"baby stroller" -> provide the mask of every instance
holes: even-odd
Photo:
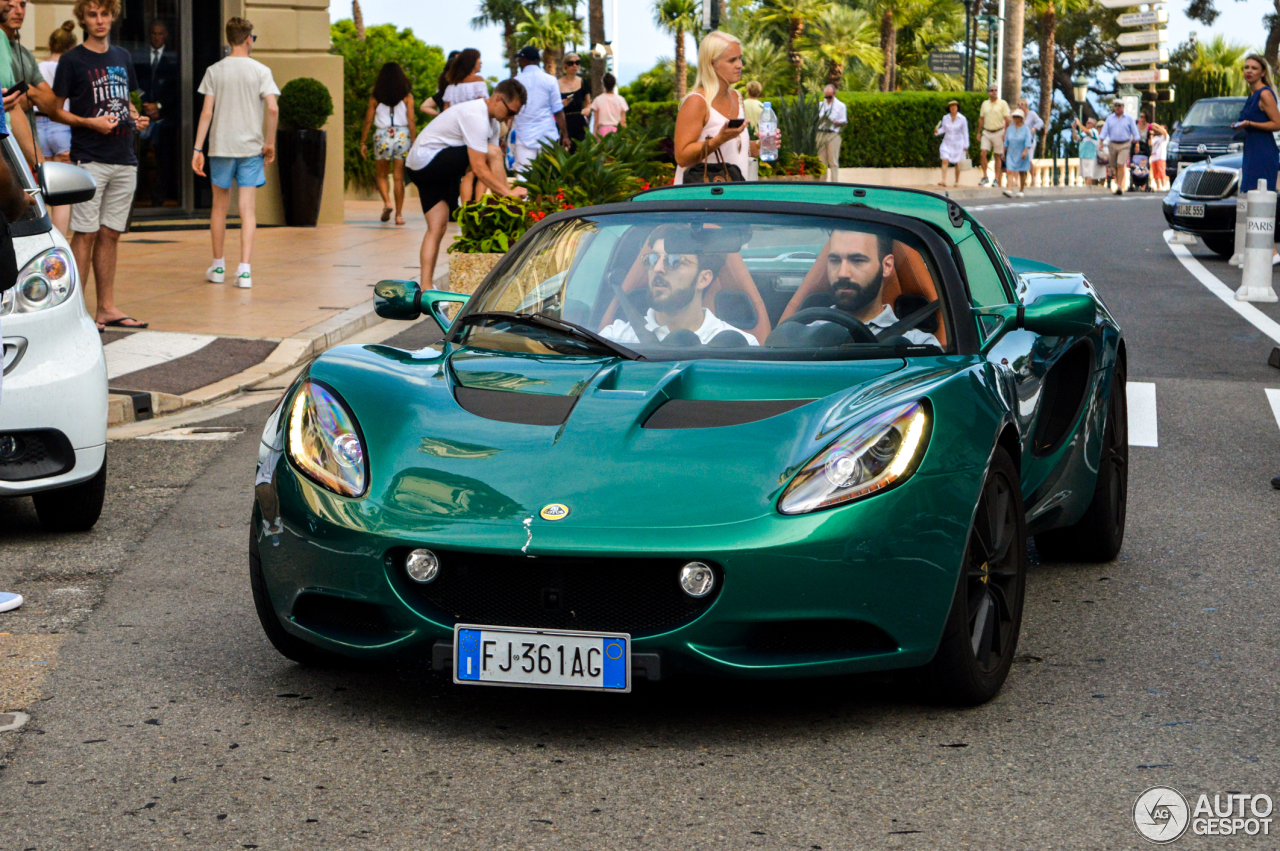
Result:
[[[1150,186],[1150,179],[1149,158],[1145,155],[1138,154],[1133,157],[1130,166],[1130,186],[1131,190],[1151,191]]]

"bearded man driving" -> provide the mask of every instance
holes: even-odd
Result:
[[[661,342],[669,336],[682,344],[743,345],[738,336],[745,339],[745,345],[756,346],[760,343],[754,336],[718,318],[703,303],[705,292],[716,280],[726,257],[721,254],[667,253],[668,243],[675,250],[689,247],[680,243],[689,241],[675,226],[664,226],[656,231],[651,241],[651,249],[642,258],[646,273],[650,307],[644,316],[645,326]],[[642,342],[631,322],[618,318],[599,332],[602,337],[626,344]]]

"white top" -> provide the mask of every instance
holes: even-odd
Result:
[[[718,318],[708,309],[704,307],[704,322],[695,332],[702,344],[709,344],[712,339],[720,333],[727,330],[740,334],[745,338],[750,346],[758,346],[759,342],[754,336]],[[640,343],[639,338],[630,323],[619,318],[602,330],[599,335],[611,340],[623,343]],[[654,332],[658,340],[664,339],[670,332],[669,327],[657,325],[654,309],[650,308],[645,315],[645,328]]]
[[[824,120],[821,125],[824,132],[835,132],[848,122],[847,107],[837,96],[829,104],[824,98],[820,106],[819,115]]]
[[[883,329],[889,327],[899,320],[890,304],[885,304],[881,313],[865,323],[869,327],[876,329]],[[941,344],[934,335],[915,329],[910,329],[899,335],[916,345],[932,345],[941,348]],[[807,324],[811,327],[822,324],[835,324],[823,319]]]
[[[744,178],[747,177],[750,146],[748,135],[745,131],[737,137],[719,148],[719,158],[714,151],[710,152],[707,160],[708,164],[718,164],[721,156],[725,164],[737,165]],[[699,141],[715,137],[724,127],[730,119],[717,111],[708,101],[709,117],[699,137]],[[738,104],[735,117],[746,120],[742,98],[737,92],[733,92]],[[677,167],[674,182],[677,186],[683,182],[683,176],[686,170],[682,167]],[[700,92],[692,92],[685,98],[699,97],[706,101],[705,96]]]
[[[230,56],[208,67],[199,88],[199,93],[214,96],[214,111],[210,130],[209,153],[210,157],[250,157],[262,154],[264,143],[263,124],[265,108],[264,99],[268,96],[280,94],[269,67],[251,58]]]
[[[1169,136],[1152,134],[1150,143],[1151,149],[1150,162],[1163,161],[1167,161],[1166,148]]]
[[[472,100],[490,97],[487,84],[482,80],[467,83],[453,84],[446,87],[443,93],[443,98],[446,104],[453,106]]]
[[[1033,134],[1038,133],[1044,126],[1044,122],[1036,112],[1028,110],[1024,117],[1024,123]]]
[[[46,60],[38,63],[38,68],[44,80],[51,86],[56,74],[56,69],[58,64],[58,60]],[[63,110],[68,109],[69,99],[63,103]],[[33,105],[34,112],[40,113],[39,108]]]
[[[374,124],[377,129],[388,129],[392,127],[409,127],[406,102],[402,100],[393,109],[380,102],[375,109]]]
[[[419,134],[407,156],[406,167],[415,170],[425,168],[441,150],[452,147],[464,146],[487,155],[490,142],[496,142],[486,100],[471,100],[446,110],[428,124]]]
[[[557,141],[560,136],[554,115],[563,111],[563,104],[557,79],[536,65],[528,65],[514,78],[526,88],[527,101],[513,122],[517,144],[534,149],[538,148],[543,140]]]

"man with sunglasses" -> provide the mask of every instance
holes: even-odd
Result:
[[[453,105],[431,121],[419,134],[406,158],[406,178],[418,188],[427,227],[420,252],[421,280],[424,289],[430,288],[439,249],[452,213],[457,210],[462,179],[468,169],[496,195],[524,197],[528,193],[523,187],[511,188],[504,171],[490,165],[501,160],[501,153],[496,153],[499,134],[498,125],[521,113],[527,97],[524,87],[517,80],[511,79],[499,83],[490,97]]]
[[[641,258],[646,272],[650,307],[644,317],[645,328],[661,342],[669,336],[676,340],[686,340],[690,344],[743,345],[735,336],[744,337],[746,345],[758,346],[759,342],[754,336],[718,318],[704,304],[705,292],[715,281],[725,260],[722,254],[690,254],[668,253],[668,244],[674,250],[684,248],[680,243],[688,241],[676,226],[666,226],[659,229],[651,239],[650,250]],[[600,331],[602,337],[626,344],[641,343],[640,337],[629,321],[620,318]]]
[[[558,138],[561,145],[567,149],[571,146],[558,79],[540,68],[541,57],[537,48],[527,45],[516,54],[520,70],[514,79],[522,84],[527,93],[525,107],[517,119],[513,122],[511,148],[514,158],[514,170],[522,174],[538,154],[544,142],[555,142]]]

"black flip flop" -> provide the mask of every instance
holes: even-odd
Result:
[[[125,316],[117,319],[100,323],[107,327],[120,328],[124,329],[137,330],[144,329],[149,327],[149,323],[139,321],[131,317]],[[125,324],[129,322],[138,323],[136,324]]]
[[[382,211],[381,217],[381,221],[384,223],[389,221],[393,212],[392,208],[388,207]]]

